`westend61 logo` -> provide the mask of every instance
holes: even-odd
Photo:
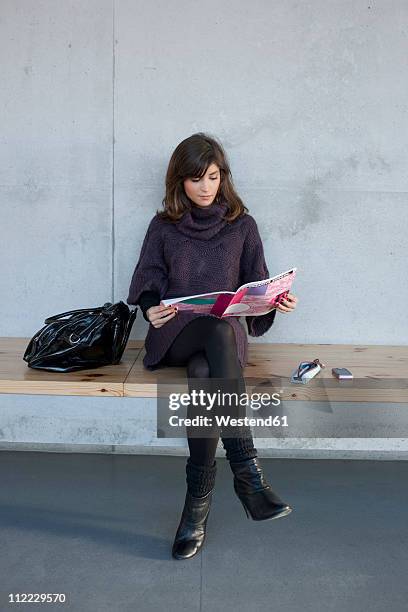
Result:
[[[186,418],[173,415],[169,417],[169,423],[171,427],[188,426],[210,427],[215,424],[220,427],[251,425],[266,426],[288,426],[286,416],[271,415],[265,418],[258,417],[234,416],[224,408],[231,408],[241,415],[248,406],[255,411],[268,406],[279,406],[281,402],[279,393],[256,393],[250,394],[246,393],[226,392],[219,391],[212,393],[201,390],[192,390],[188,393],[170,393],[168,397],[168,408],[173,411],[177,411],[182,407],[197,408],[207,411],[217,410],[218,414],[213,417],[197,414],[193,417]]]

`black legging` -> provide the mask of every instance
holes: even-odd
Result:
[[[222,386],[221,391],[234,391],[238,393],[245,393],[245,384],[237,353],[237,349],[234,330],[230,324],[224,320],[210,317],[198,317],[187,324],[177,336],[163,358],[162,364],[170,366],[187,366],[187,379],[209,379],[213,378],[230,380],[218,381]],[[220,435],[228,459],[234,461],[257,457],[257,451],[254,447],[250,427],[240,427],[237,435],[233,437],[224,437],[220,431],[212,437],[205,437],[201,438],[189,436],[190,428],[186,427],[191,461],[197,465],[213,465],[217,446]],[[242,407],[236,406],[233,416],[246,415]],[[190,405],[187,412],[187,416],[192,416],[193,412]],[[230,389],[232,378],[234,382],[234,389]],[[193,381],[189,381],[190,389],[194,386]]]

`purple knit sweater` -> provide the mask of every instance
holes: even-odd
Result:
[[[243,214],[232,222],[228,222],[223,218],[229,207],[225,202],[215,202],[204,209],[193,204],[177,223],[163,220],[157,214],[151,219],[131,281],[127,303],[136,305],[144,291],[156,291],[162,299],[223,290],[234,291],[244,283],[269,278],[269,272],[265,261],[263,247],[255,219],[250,214]],[[160,362],[175,338],[188,322],[200,316],[217,317],[210,315],[180,311],[159,329],[150,324],[145,341],[146,354],[142,362],[147,369],[154,370],[160,367]],[[247,333],[239,317],[224,318],[234,329],[240,365],[246,367],[248,356],[248,342]],[[276,309],[265,315],[244,317],[250,336],[261,336],[270,328],[276,315]]]

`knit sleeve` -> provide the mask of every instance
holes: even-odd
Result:
[[[141,294],[146,291],[154,291],[158,293],[160,301],[166,294],[168,283],[168,270],[164,259],[162,229],[159,218],[156,215],[151,221],[148,227],[142,246],[138,262],[136,265],[131,281],[127,301],[128,304],[138,304]]]
[[[160,305],[160,294],[156,291],[145,291],[140,294],[139,300],[139,305],[143,315],[143,317],[148,323],[149,321],[147,315],[147,311],[150,307]]]
[[[255,281],[266,279],[270,277],[268,268],[265,259],[263,246],[256,221],[252,216],[248,215],[248,231],[244,243],[240,263],[240,285]],[[269,330],[273,323],[276,315],[276,308],[265,315],[251,316],[245,317],[249,335],[255,337],[261,336]]]

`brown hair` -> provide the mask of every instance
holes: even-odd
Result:
[[[232,221],[241,215],[249,211],[235,190],[228,160],[222,146],[215,138],[201,132],[196,133],[179,143],[170,159],[166,175],[166,192],[162,202],[164,210],[156,212],[160,217],[174,222],[179,220],[186,210],[191,210],[191,201],[185,193],[183,182],[188,178],[201,178],[206,172],[209,166],[214,162],[220,170],[220,184],[215,201],[225,201],[229,208],[224,218],[228,221]]]

